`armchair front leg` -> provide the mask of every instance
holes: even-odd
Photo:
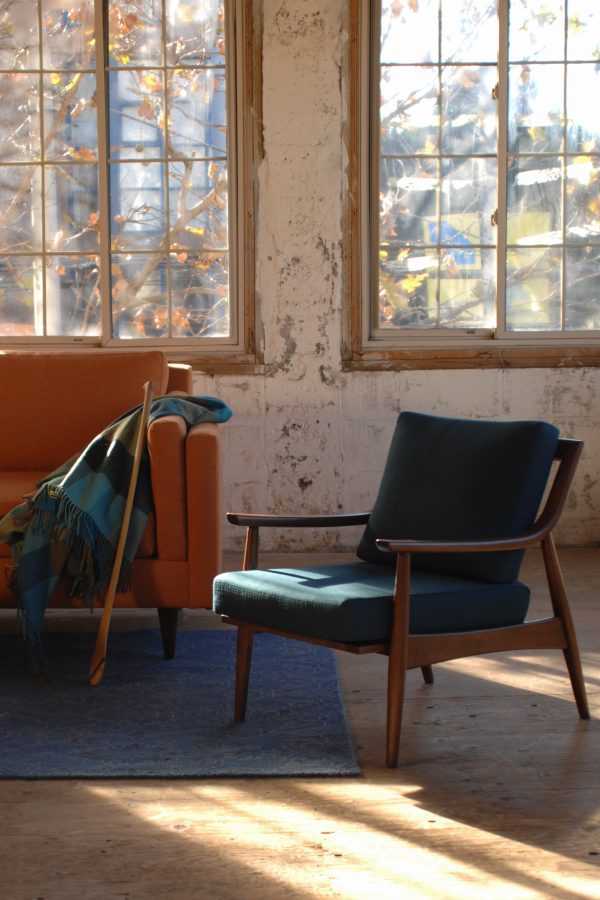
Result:
[[[395,768],[398,764],[400,733],[404,699],[408,654],[409,610],[410,598],[410,554],[402,553],[397,556],[395,591],[393,605],[392,627],[389,650],[388,667],[387,718],[387,734],[386,763],[388,767]]]
[[[235,699],[234,704],[234,721],[241,722],[245,720],[253,646],[253,641],[255,630],[252,625],[244,623],[238,624],[236,659]]]

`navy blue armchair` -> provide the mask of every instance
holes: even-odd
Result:
[[[247,528],[243,571],[220,574],[213,585],[213,610],[239,629],[234,716],[240,722],[245,715],[254,633],[269,632],[358,654],[375,653],[388,655],[387,766],[397,767],[406,670],[420,667],[427,683],[433,683],[433,664],[457,658],[499,651],[550,648],[563,650],[580,717],[590,717],[574,628],[552,533],[564,504],[582,448],[581,441],[560,438],[556,427],[540,421],[467,421],[403,411],[398,418],[377,498],[371,513],[313,516],[228,514],[229,521]],[[261,570],[257,568],[261,527],[335,527],[358,524],[365,525],[355,561],[331,565]],[[517,578],[525,549],[541,543],[549,587],[552,615],[535,621],[526,620],[531,590]]]

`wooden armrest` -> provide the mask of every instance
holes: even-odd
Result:
[[[263,526],[268,527],[329,527],[359,525],[367,523],[370,513],[333,514],[329,515],[309,515],[295,516],[275,514],[251,514],[227,512],[227,520],[232,524],[249,527]]]
[[[378,547],[397,554],[428,553],[500,552],[527,548],[540,542],[548,532],[549,528],[535,527],[520,535],[506,538],[461,541],[453,540],[413,540],[377,539],[376,543]]]

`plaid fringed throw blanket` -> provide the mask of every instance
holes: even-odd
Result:
[[[75,456],[49,475],[37,486],[37,490],[0,520],[0,542],[10,544],[12,560],[11,586],[17,601],[19,613],[33,668],[38,670],[43,662],[40,639],[43,617],[59,577],[65,571],[71,580],[71,594],[82,598],[92,606],[94,598],[105,591],[110,580],[132,468],[138,421],[143,407],[139,406],[125,413],[94,438],[81,454]],[[174,415],[182,417],[189,427],[201,422],[226,422],[233,413],[222,401],[209,397],[164,396],[154,399],[150,410],[149,423],[160,417]],[[140,466],[139,476],[117,590],[126,590],[130,581],[131,565],[143,534],[152,503],[149,462],[145,451]]]

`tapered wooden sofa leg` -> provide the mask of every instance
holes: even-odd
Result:
[[[179,613],[181,611],[177,608],[163,607],[158,609],[158,615],[164,655],[164,659],[173,659],[176,651],[176,643]]]
[[[253,647],[254,627],[239,624],[237,638],[237,654],[234,711],[234,721],[239,722],[244,721],[246,712],[247,699]]]

